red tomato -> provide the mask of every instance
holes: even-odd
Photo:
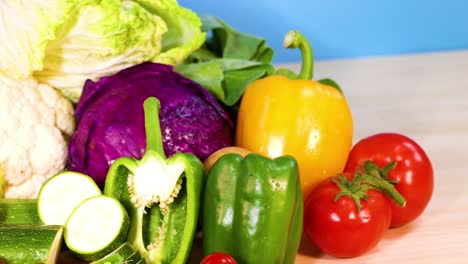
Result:
[[[201,264],[237,264],[236,260],[231,256],[225,253],[221,252],[215,252],[206,256],[201,262]]]
[[[345,171],[352,172],[359,168],[361,163],[369,159],[381,168],[393,161],[397,162],[396,167],[389,171],[388,178],[399,182],[394,186],[400,194],[406,199],[406,206],[400,207],[392,201],[392,214],[391,227],[397,227],[409,223],[421,215],[427,206],[432,196],[434,182],[433,169],[430,160],[422,148],[413,140],[403,135],[394,133],[379,133],[363,139],[358,142],[352,149],[349,155]]]
[[[379,191],[371,189],[363,192],[369,196],[368,200],[360,199],[361,204],[360,211],[357,210],[357,205],[351,196],[342,196],[334,203],[335,196],[342,191],[331,179],[327,179],[312,190],[305,203],[304,214],[304,231],[309,240],[325,253],[332,256],[342,258],[357,257],[367,252],[376,246],[389,228],[391,216],[391,210],[390,203],[383,194]],[[352,178],[351,174],[345,173],[346,178]]]

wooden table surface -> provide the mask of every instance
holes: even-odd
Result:
[[[321,254],[307,240],[303,241],[296,263],[338,263],[342,264],[353,263],[468,263],[468,80],[468,51],[421,54],[417,55],[320,62],[315,64],[315,79],[330,77],[339,83],[344,91],[352,110],[355,127],[354,141],[378,132],[399,132],[412,138],[422,146],[431,160],[434,168],[435,184],[431,202],[421,217],[406,226],[390,230],[385,237],[374,250],[363,256],[351,259],[337,259]],[[288,65],[296,70],[298,65]]]

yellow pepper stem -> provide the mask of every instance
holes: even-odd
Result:
[[[302,58],[302,63],[301,70],[299,74],[297,79],[301,79],[310,80],[313,78],[313,68],[314,64],[313,51],[311,46],[308,40],[301,33],[296,30],[290,30],[285,36],[283,42],[283,46],[286,48],[299,48],[301,52]]]

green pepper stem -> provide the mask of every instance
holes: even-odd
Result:
[[[146,151],[151,150],[156,152],[162,156],[160,157],[166,158],[163,145],[162,136],[159,118],[160,106],[160,102],[157,98],[153,97],[148,97],[144,102],[144,116],[145,122],[146,144]]]
[[[285,35],[283,42],[283,46],[286,48],[299,48],[301,52],[302,57],[302,61],[301,70],[297,78],[298,79],[310,80],[313,78],[314,58],[312,47],[306,37],[296,30],[291,30]]]

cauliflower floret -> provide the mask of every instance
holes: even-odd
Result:
[[[16,81],[0,75],[0,166],[3,176],[3,193],[6,198],[33,198],[37,197],[39,189],[46,180],[65,168],[68,152],[68,141],[75,129],[76,124],[74,116],[73,104],[54,88],[48,85],[39,83],[32,77],[22,81]]]

